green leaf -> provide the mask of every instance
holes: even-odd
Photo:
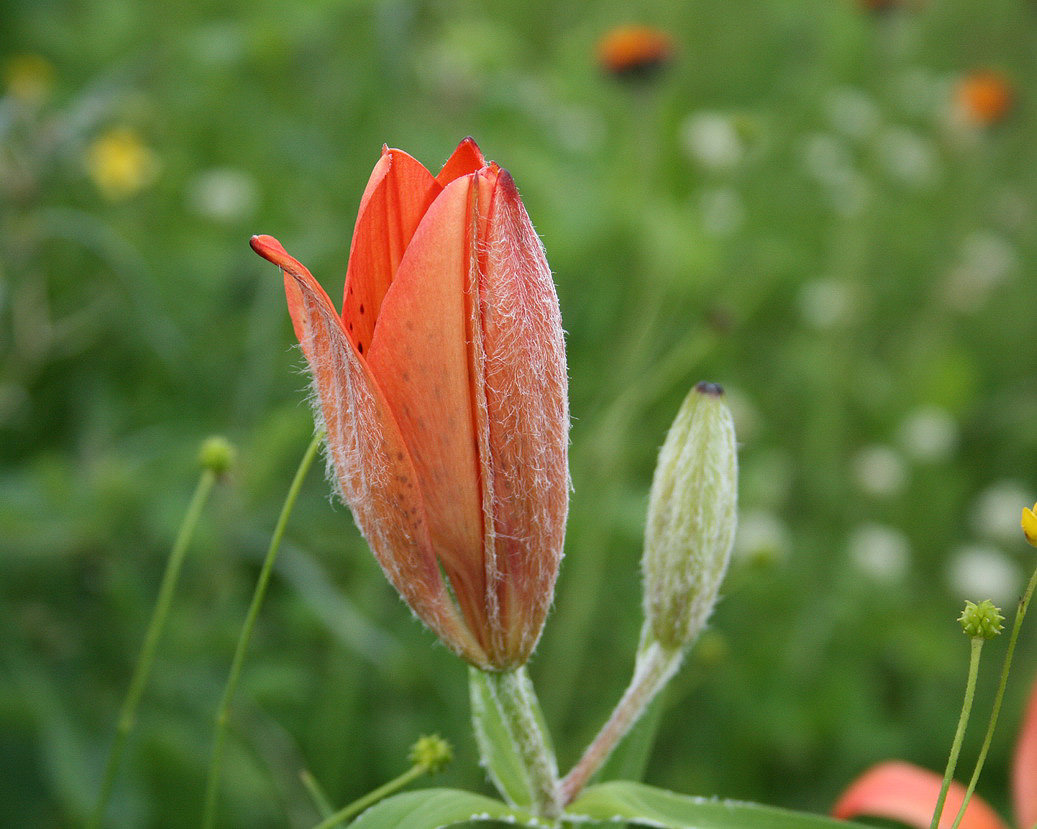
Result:
[[[555,824],[548,822],[541,822],[525,811],[508,806],[500,801],[466,791],[441,788],[435,788],[399,794],[384,800],[361,814],[354,823],[350,824],[351,829],[437,829],[472,822],[499,820],[518,825],[548,829]]]
[[[499,792],[511,804],[520,807],[530,807],[534,801],[531,785],[523,763],[510,737],[483,672],[473,667],[469,669],[469,683],[473,725],[482,764]]]
[[[826,817],[749,803],[687,796],[630,781],[614,781],[590,787],[566,810],[566,818],[620,823],[625,822],[668,829],[847,829],[856,825]]]

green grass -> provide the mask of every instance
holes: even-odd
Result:
[[[1037,496],[1037,282],[1034,7],[1022,0],[930,0],[919,9],[876,18],[847,0],[649,3],[639,17],[624,3],[333,2],[164,5],[108,0],[77,4],[12,0],[4,8],[0,64],[27,53],[43,56],[55,71],[50,94],[31,106],[4,92],[0,113],[0,825],[47,826],[80,824],[89,812],[168,551],[192,491],[197,447],[209,433],[226,433],[241,450],[235,474],[215,493],[195,537],[113,798],[110,826],[197,826],[214,714],[276,514],[313,428],[277,272],[247,250],[251,233],[273,233],[339,297],[358,198],[384,141],[436,168],[465,134],[514,174],[556,276],[570,353],[573,491],[567,549],[553,612],[531,669],[564,767],[574,761],[625,686],[640,623],[638,565],[645,502],[656,450],[687,389],[701,378],[723,383],[737,409],[745,526],[778,526],[777,540],[736,561],[709,633],[669,691],[647,781],[676,789],[822,811],[868,763],[894,756],[942,769],[957,713],[969,649],[955,621],[964,599],[988,599],[951,578],[968,544],[996,548],[984,575],[1005,563],[1027,574],[1034,561],[1012,522]],[[300,498],[236,696],[223,773],[222,826],[311,826],[317,818],[298,773],[307,768],[338,806],[404,771],[413,739],[434,730],[454,743],[458,760],[435,784],[486,790],[467,722],[466,670],[409,617],[320,475],[311,475]],[[678,44],[674,61],[655,81],[632,88],[598,71],[593,47],[603,31],[634,16],[665,28]],[[159,162],[155,179],[125,200],[106,200],[84,171],[83,153],[110,126],[132,127]],[[948,104],[956,77],[985,65],[1003,70],[1015,84],[1017,103],[1005,122],[967,134],[953,124]],[[1024,629],[1000,731],[978,791],[1006,812],[1011,735],[1037,658],[1037,636]],[[926,457],[903,428],[921,410],[951,431],[951,445]],[[710,166],[687,147],[713,130],[731,163]],[[976,717],[990,708],[996,680],[985,671],[977,688]],[[887,569],[860,527],[886,527]],[[969,766],[981,739],[979,728],[965,738],[962,763]],[[211,189],[231,200],[220,213]]]

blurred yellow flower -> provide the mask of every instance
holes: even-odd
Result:
[[[1032,508],[1023,508],[1021,522],[1022,529],[1028,543],[1037,548],[1037,511],[1037,504]]]
[[[47,59],[37,54],[26,53],[15,55],[8,59],[4,67],[3,76],[5,92],[22,103],[31,104],[40,103],[48,97],[55,79],[55,69]]]
[[[157,155],[146,145],[136,131],[129,127],[121,126],[108,129],[94,140],[87,149],[85,159],[87,172],[103,195],[112,200],[121,200],[131,197],[152,183],[157,176],[159,167]]]

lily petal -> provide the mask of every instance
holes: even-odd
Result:
[[[459,616],[442,579],[431,542],[425,508],[411,456],[394,417],[368,367],[350,341],[341,320],[323,289],[304,266],[288,255],[279,242],[268,236],[255,236],[250,242],[255,251],[282,269],[293,324],[312,371],[327,438],[328,451],[342,491],[360,529],[390,581],[421,619],[460,654],[477,664],[486,664],[486,654]]]
[[[1013,788],[1014,806],[1018,824],[1023,829],[1030,829],[1037,826],[1037,682],[1035,682],[1031,693],[1015,753],[1013,769]]]
[[[452,155],[443,166],[440,172],[436,177],[437,182],[444,187],[457,178],[477,171],[486,166],[486,161],[480,149],[472,137],[466,137],[459,144]]]
[[[370,345],[383,298],[395,276],[404,253],[421,219],[442,188],[424,166],[402,150],[383,148],[383,153],[371,176],[361,202],[352,240],[345,285],[342,318],[351,341],[362,356]]]
[[[396,418],[415,467],[427,509],[432,545],[441,562],[472,631],[486,630],[485,581],[483,566],[483,517],[479,487],[480,471],[472,415],[472,391],[469,372],[466,282],[470,251],[474,248],[469,211],[473,178],[467,176],[448,185],[426,213],[411,242],[394,281],[384,299],[367,360]]]
[[[892,761],[876,765],[857,778],[843,794],[831,812],[835,818],[848,819],[863,815],[886,818],[898,821],[919,829],[928,829],[942,783],[942,778],[933,772],[902,761]],[[987,803],[974,794],[959,829],[1008,829]],[[939,829],[950,829],[963,800],[965,788],[954,781],[949,790]]]
[[[567,441],[569,425],[565,352],[558,301],[546,257],[509,173],[494,166],[476,176],[481,234],[478,247],[478,331],[471,337],[482,353],[474,362],[484,373],[475,379],[477,419],[486,421],[480,437],[492,473],[484,483],[484,508],[492,535],[487,544],[487,579],[492,586],[490,611],[498,638],[492,652],[516,654],[526,660],[537,642],[549,606],[561,558],[568,501]]]

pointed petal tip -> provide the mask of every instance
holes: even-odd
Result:
[[[283,271],[294,274],[306,272],[305,268],[295,259],[289,255],[281,243],[274,237],[267,235],[253,235],[250,240],[250,246],[257,254],[278,267]]]
[[[287,256],[287,252],[277,239],[268,235],[258,234],[252,236],[249,243],[251,248],[258,254],[269,261],[278,264],[278,259]]]

